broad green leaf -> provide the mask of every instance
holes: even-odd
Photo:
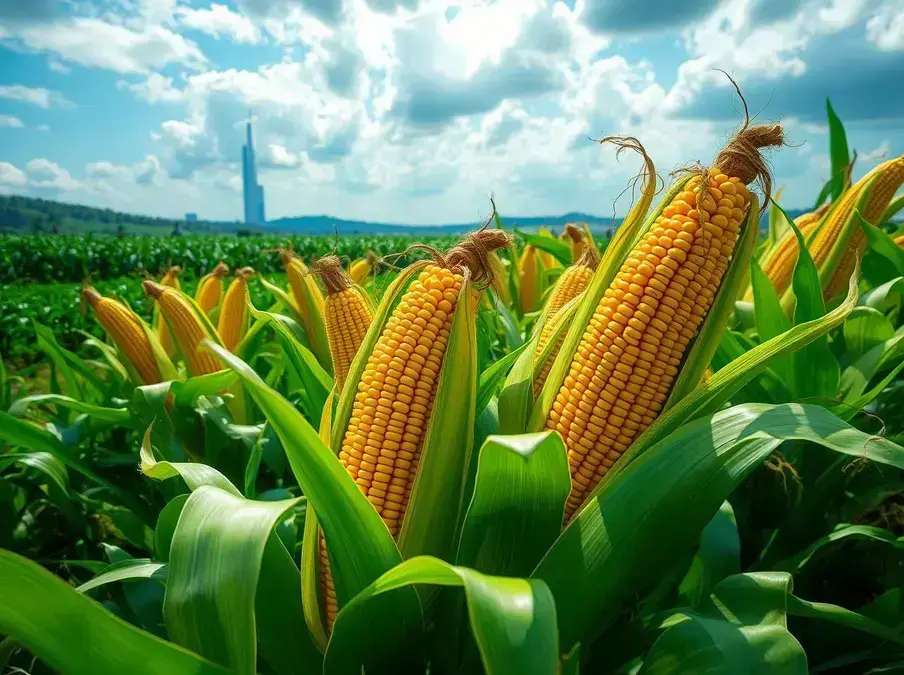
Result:
[[[751,675],[804,675],[808,672],[806,656],[801,646],[787,629],[787,605],[790,592],[790,576],[762,573],[758,575],[736,575],[724,580],[698,609],[681,612],[669,618],[665,623],[666,630],[653,645],[637,675],[672,675],[683,674],[732,675],[742,672]]]
[[[862,396],[871,380],[883,370],[904,357],[904,329],[899,329],[894,336],[871,349],[845,369],[840,380],[840,390],[843,394],[843,402],[850,403]]]
[[[840,524],[830,533],[816,540],[805,549],[795,556],[771,566],[778,571],[786,571],[792,573],[797,573],[815,556],[828,546],[851,539],[861,539],[872,540],[889,544],[897,548],[904,549],[904,537],[897,537],[890,531],[877,527],[862,525]]]
[[[514,230],[515,234],[524,240],[526,244],[532,245],[537,249],[549,253],[555,257],[557,261],[565,267],[571,266],[572,260],[572,254],[570,245],[556,238],[551,237],[538,234],[532,234],[520,230],[516,227]]]
[[[59,345],[51,329],[33,320],[38,345],[50,358],[63,381],[63,393],[78,400],[87,400],[90,392],[92,397],[99,396],[104,389],[104,385],[102,381],[85,363],[82,359]]]
[[[735,487],[785,440],[808,440],[840,453],[904,468],[904,449],[884,439],[875,438],[854,429],[823,408],[797,404],[745,404],[694,421],[667,436],[618,473],[590,499],[545,556],[532,576],[546,581],[556,600],[561,643],[565,648],[598,634],[629,606],[629,598],[650,588],[669,565],[692,553],[694,541]]]
[[[415,584],[424,584],[462,587],[465,593],[471,630],[479,649],[486,675],[501,675],[509,673],[547,675],[558,671],[559,645],[556,633],[556,608],[548,589],[542,581],[485,575],[464,567],[456,567],[435,558],[423,556],[410,559],[388,571],[354,598],[338,615],[325,662],[324,674],[359,674],[361,670],[361,654],[352,629],[361,611],[374,597],[391,590]]]
[[[162,562],[168,562],[173,536],[181,513],[188,498],[186,493],[175,497],[161,510],[154,530],[155,538],[154,551],[156,559]]]
[[[827,336],[820,336],[793,354],[794,375],[794,383],[793,392],[796,399],[817,398],[833,398],[838,392],[840,368],[829,347]],[[794,318],[795,325],[819,320],[826,314],[822,288],[816,266],[811,257],[803,235],[788,214],[783,212],[797,239],[799,253],[792,277],[792,291],[795,299]],[[856,270],[854,276],[858,276]]]
[[[782,334],[791,329],[792,325],[781,305],[780,300],[771,281],[757,262],[753,261],[751,265],[751,284],[753,292],[756,327],[760,342],[765,342]],[[770,363],[770,368],[779,375],[780,379],[790,390],[794,390],[794,360],[792,355],[789,353],[775,356]],[[771,210],[782,213],[774,203]]]
[[[77,587],[78,591],[84,593],[108,584],[122,581],[156,579],[162,581],[166,579],[168,570],[165,563],[152,562],[148,559],[127,559],[111,565],[104,571],[85,583]]]
[[[858,358],[879,344],[891,339],[894,334],[894,327],[885,315],[871,307],[857,306],[843,325],[843,333],[846,349],[846,355],[852,359]]]
[[[318,434],[291,403],[265,385],[258,375],[238,358],[219,347],[209,345],[242,379],[247,389],[281,440],[296,479],[304,494],[315,509],[328,546],[328,554],[340,608],[383,573],[402,562],[401,556],[384,522],[329,448],[324,445]],[[365,659],[372,659],[374,672],[379,671],[381,662],[401,660],[413,651],[408,639],[413,639],[420,630],[420,613],[417,595],[408,590],[385,597],[385,604],[377,603],[386,612],[394,612],[395,624],[389,627],[376,610],[358,636]],[[390,644],[380,638],[390,632],[397,640]],[[398,639],[401,630],[406,639]]]
[[[490,293],[491,300],[498,314],[509,349],[514,350],[523,345],[523,338],[517,320],[509,307],[505,305],[494,290],[488,289],[486,292]]]
[[[125,672],[141,675],[225,675],[229,672],[179,647],[129,625],[36,564],[7,551],[0,550],[0,633],[7,635],[59,672],[69,675],[120,675]]]
[[[891,237],[883,230],[865,221],[861,216],[858,210],[851,216],[857,221],[864,232],[870,249],[890,261],[899,275],[904,275],[904,249],[898,246]]]
[[[504,380],[510,369],[523,351],[528,347],[525,343],[496,361],[482,372],[479,376],[476,409],[478,414],[485,409],[490,400],[495,394],[498,387]]]
[[[730,503],[725,501],[711,521],[706,526],[700,536],[700,544],[687,574],[680,584],[679,593],[682,599],[690,605],[696,605],[709,595],[718,582],[727,577],[740,571],[740,552],[741,546],[734,511]]]
[[[846,175],[851,162],[845,130],[842,122],[835,112],[828,97],[826,103],[829,128],[829,137],[832,183],[831,195],[833,200],[837,200],[845,189]]]
[[[8,464],[15,463],[22,464],[38,470],[48,477],[64,496],[69,496],[69,478],[66,465],[51,453],[47,452],[18,453],[8,452],[0,455],[0,471]]]
[[[52,404],[81,413],[89,415],[93,418],[118,424],[120,426],[129,426],[131,415],[127,409],[121,408],[110,408],[91,404],[62,395],[50,394],[43,394],[23,397],[14,402],[9,409],[9,414],[20,417],[26,414],[30,407],[45,404]]]
[[[900,276],[864,292],[861,296],[858,304],[874,308],[882,312],[886,312],[896,306],[900,306],[902,293],[904,290],[904,276]]]
[[[169,574],[164,605],[164,618],[170,636],[177,642],[238,673],[253,674],[257,672],[257,636],[255,616],[255,598],[266,544],[277,521],[294,505],[295,501],[257,502],[247,500],[211,486],[200,486],[189,496],[175,530],[169,555]],[[297,589],[300,599],[300,582]]]
[[[563,441],[557,433],[547,432],[514,436],[490,436],[480,450],[473,495],[465,520],[456,562],[486,574],[510,576],[528,576],[561,531],[564,507],[571,485],[567,457]]]
[[[229,480],[213,467],[202,463],[197,463],[157,461],[154,455],[151,440],[152,430],[150,426],[145,433],[140,452],[140,469],[143,474],[153,479],[161,481],[180,476],[191,490],[207,485],[217,487],[237,497],[242,497],[241,493]]]

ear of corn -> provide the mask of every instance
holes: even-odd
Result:
[[[649,225],[641,230],[629,254],[619,265],[610,285],[600,294],[588,294],[583,301],[589,306],[582,316],[587,318],[569,332],[574,349],[559,351],[560,375],[549,382],[557,389],[548,408],[539,408],[546,415],[545,426],[558,432],[566,442],[572,474],[572,490],[566,506],[566,518],[570,518],[641,431],[655,420],[667,401],[694,339],[710,311],[730,264],[748,264],[734,254],[741,226],[752,203],[747,185],[767,170],[758,154],[749,149],[782,144],[781,127],[748,127],[722,151],[713,168],[684,182],[679,192],[670,196]],[[695,375],[702,377],[704,364]]]
[[[348,275],[354,284],[364,284],[373,272],[376,257],[373,251],[368,250],[366,257],[353,261],[349,268]]]
[[[223,292],[223,277],[229,273],[229,268],[225,263],[219,262],[212,272],[204,276],[200,281],[196,290],[195,299],[198,306],[205,314],[210,315],[213,310],[219,305]]]
[[[904,183],[904,155],[883,163],[876,167],[845,193],[838,204],[827,217],[826,222],[816,235],[811,246],[811,253],[820,273],[826,300],[833,299],[845,291],[857,261],[866,249],[866,237],[859,223],[861,218],[868,223],[877,225],[899,187]]]
[[[895,244],[899,246],[900,247],[904,248],[904,234],[898,234],[894,239]]]
[[[549,252],[542,250],[538,250],[537,254],[542,270],[548,270],[557,267],[561,267],[561,265],[555,257]],[[555,240],[555,237],[550,229],[546,227],[540,227],[538,230],[538,235],[546,237]]]
[[[325,301],[325,321],[335,380],[337,389],[341,390],[350,369],[353,360],[373,320],[373,313],[369,303],[362,290],[353,284],[342,268],[338,258],[334,256],[325,256],[314,265],[314,272],[321,278],[327,293]]]
[[[486,285],[493,275],[485,253],[508,243],[509,237],[500,231],[486,230],[470,236],[443,256],[443,263],[416,263],[402,272],[385,295],[350,371],[333,419],[332,442],[341,463],[383,519],[405,557],[426,553],[448,559],[454,552],[436,549],[438,542],[447,547],[459,525],[463,485],[469,460],[476,401],[476,316],[478,297],[471,280]],[[319,566],[325,575],[318,582],[324,597],[324,622],[329,628],[343,599],[341,589],[330,586],[328,544],[321,550]],[[438,405],[442,408],[442,415],[432,414]]]
[[[557,353],[565,337],[565,332],[561,330],[557,318],[563,307],[587,288],[599,262],[599,257],[595,249],[587,248],[578,262],[566,269],[554,286],[548,300],[539,324],[540,336],[536,352],[538,360],[555,332],[556,346],[544,357],[542,367],[534,382],[534,391],[537,395],[545,382]]]
[[[193,301],[181,291],[165,287],[152,281],[146,281],[142,283],[146,294],[157,302],[164,320],[167,322],[191,376],[209,374],[223,369],[216,356],[210,352],[200,348],[202,340],[207,339],[222,344],[217,333],[207,317]]]
[[[286,273],[295,310],[313,352],[322,366],[331,372],[332,365],[324,316],[325,305],[323,295],[310,271],[303,261],[294,255],[291,250],[280,250],[280,254]]]
[[[536,311],[539,307],[542,294],[541,283],[541,265],[537,249],[529,244],[524,247],[518,261],[519,291],[521,311],[525,313]]]
[[[163,321],[157,308],[155,306],[154,319],[160,344],[167,354],[171,357],[175,354],[175,347],[171,333],[165,321]],[[181,290],[181,286],[178,277],[181,272],[181,268],[177,266],[171,266],[164,275],[160,282],[161,285]]]
[[[763,270],[774,286],[779,297],[790,287],[794,269],[799,255],[798,240],[790,226],[771,250],[767,252],[760,262]],[[828,209],[828,204],[814,211],[802,215],[795,219],[795,223],[807,241],[819,227],[823,217]],[[744,301],[753,302],[752,289],[748,288]]]
[[[121,360],[135,383],[140,385],[155,384],[163,381],[168,369],[163,369],[158,361],[160,346],[152,344],[152,333],[143,321],[130,309],[116,300],[104,297],[93,287],[85,286],[81,294],[83,303],[91,306],[98,321],[104,329],[122,356]]]
[[[217,330],[225,347],[233,352],[248,330],[250,301],[247,282],[248,278],[254,276],[254,270],[248,266],[236,271],[236,277],[230,285],[226,292],[218,319]]]

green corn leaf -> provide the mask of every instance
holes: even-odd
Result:
[[[7,551],[0,550],[0,633],[7,635],[57,671],[69,675],[120,675],[125,672],[141,675],[227,675],[229,671],[128,624],[36,564]]]
[[[234,486],[232,482],[213,467],[199,462],[179,462],[157,461],[154,456],[152,444],[152,429],[150,426],[145,433],[140,451],[140,469],[143,474],[161,481],[179,476],[183,479],[190,490],[207,485],[216,487],[238,497],[242,496],[240,491]]]
[[[904,249],[895,244],[893,239],[886,232],[875,226],[865,221],[861,216],[859,211],[855,211],[853,218],[857,221],[864,232],[870,249],[889,261],[893,264],[895,269],[899,275],[904,275]]]
[[[363,609],[382,593],[415,584],[462,587],[466,598],[469,622],[487,675],[502,675],[510,673],[548,675],[557,671],[559,656],[559,646],[556,634],[556,608],[548,589],[542,581],[488,576],[467,568],[454,566],[434,558],[424,556],[410,559],[388,571],[354,598],[337,618],[325,662],[324,675],[358,675],[361,671],[361,651],[355,640],[358,632],[355,628]]]
[[[515,436],[490,436],[480,450],[473,495],[464,524],[456,564],[473,568],[485,574],[512,576],[527,576],[561,532],[565,501],[572,486],[564,444],[558,433],[548,432]]]
[[[166,580],[168,571],[166,563],[158,563],[152,562],[148,559],[127,559],[111,565],[104,571],[77,588],[79,592],[85,593],[108,584],[122,581],[155,579],[162,582]]]
[[[831,161],[832,183],[831,193],[833,201],[838,199],[844,191],[847,171],[851,162],[845,130],[842,122],[835,112],[828,97],[826,103],[829,128],[830,156]]]
[[[853,539],[870,540],[884,543],[900,549],[904,549],[904,537],[897,537],[891,532],[882,528],[863,525],[839,524],[830,533],[819,538],[798,554],[793,557],[772,565],[773,569],[796,574],[816,556],[820,554],[824,549],[831,546],[837,542],[843,542]]]
[[[693,542],[736,486],[785,440],[807,440],[838,452],[900,468],[904,467],[904,448],[857,431],[821,407],[796,404],[744,404],[689,423],[656,444],[599,488],[544,557],[532,576],[546,581],[556,600],[561,645],[566,648],[594,637],[631,605],[627,602],[633,595],[648,590],[676,560],[693,555]]]
[[[874,308],[865,306],[857,306],[843,325],[843,333],[846,350],[845,357],[853,359],[857,359],[879,344],[891,339],[894,335],[894,327],[886,316]]]
[[[557,261],[565,267],[571,266],[572,260],[572,254],[570,245],[558,239],[543,235],[527,233],[517,229],[516,227],[513,232],[525,241],[526,244],[532,245],[537,249],[549,253],[555,257]]]
[[[15,401],[9,408],[9,414],[20,417],[26,414],[30,407],[45,404],[52,404],[108,422],[114,423],[121,426],[129,426],[131,415],[127,409],[121,408],[112,408],[94,405],[62,395],[52,394],[43,394],[23,397]]]
[[[689,569],[679,587],[679,597],[688,604],[697,605],[709,595],[718,582],[731,575],[741,571],[741,545],[734,510],[729,502],[725,501],[711,521],[706,526],[700,536],[700,544]]]
[[[790,321],[782,308],[780,301],[770,280],[758,263],[754,260],[751,264],[751,285],[753,290],[756,327],[760,342],[766,342],[790,330],[792,326]],[[792,354],[782,354],[773,358],[770,367],[790,390],[794,390],[794,362]],[[782,213],[773,203],[772,209]]]

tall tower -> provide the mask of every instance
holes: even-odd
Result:
[[[265,224],[264,195],[263,187],[258,183],[252,135],[252,125],[250,119],[246,123],[246,142],[242,149],[242,167],[244,214],[244,220],[245,224],[260,225]]]

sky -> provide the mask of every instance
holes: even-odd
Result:
[[[203,219],[236,220],[242,214],[240,162],[244,120],[253,115],[260,181],[265,187],[268,219],[312,214],[395,223],[464,223],[486,217],[492,195],[502,215],[546,216],[578,211],[603,216],[626,213],[633,195],[627,188],[641,161],[592,140],[607,135],[632,135],[642,141],[662,176],[695,160],[710,162],[742,121],[742,107],[722,69],[736,78],[758,120],[783,123],[790,143],[770,156],[783,206],[800,209],[812,204],[829,173],[826,96],[846,124],[850,146],[858,152],[855,176],[904,151],[904,0],[230,0],[0,0],[0,191],[174,218],[195,211]]]

